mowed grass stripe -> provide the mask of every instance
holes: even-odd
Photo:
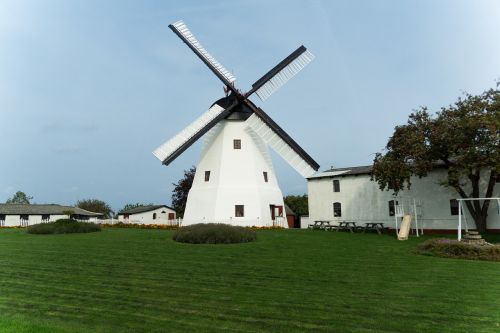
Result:
[[[0,287],[2,309],[9,309],[8,304],[17,304],[26,318],[36,321],[52,309],[62,318],[57,324],[74,327],[78,319],[88,320],[81,327],[86,330],[108,327],[107,331],[121,331],[132,327],[139,331],[166,331],[166,324],[172,330],[196,329],[217,331],[221,329],[252,331],[364,331],[406,332],[433,331],[438,325],[441,331],[494,331],[499,319],[496,311],[499,280],[495,263],[460,261],[418,256],[413,252],[418,239],[399,243],[389,236],[365,235],[303,231],[260,232],[258,241],[251,244],[213,246],[178,244],[170,240],[171,232],[152,230],[107,230],[93,235],[32,236],[18,232],[0,232],[0,252],[14,255],[1,257],[0,280],[8,282]],[[487,283],[491,288],[476,288]],[[72,317],[66,312],[80,312]],[[386,320],[389,315],[399,319]]]

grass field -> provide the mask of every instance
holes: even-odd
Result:
[[[301,230],[277,231],[259,231],[257,242],[232,245],[195,245],[176,243],[171,240],[172,232],[164,230],[106,229],[101,233],[58,235],[30,235],[21,230],[0,230],[0,332],[170,332],[174,331],[195,332],[205,331],[276,332],[306,331],[323,332],[500,332],[500,263],[468,261],[421,256],[415,254],[415,245],[424,238],[412,238],[406,242],[399,242],[388,235],[335,233]]]

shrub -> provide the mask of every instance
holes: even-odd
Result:
[[[225,224],[209,223],[207,224],[196,224],[180,228],[176,232],[173,236],[174,241],[197,244],[203,243],[212,244],[224,243],[222,244],[237,243],[241,243],[250,242],[256,240],[256,235],[255,231],[242,227]]]
[[[500,261],[500,245],[474,245],[461,242],[454,240],[439,238],[428,240],[418,245],[417,252],[421,254],[441,257],[450,258],[477,260]]]
[[[77,233],[85,233],[101,231],[100,226],[96,224],[87,222],[80,222],[75,220],[69,219],[60,219],[56,221],[48,223],[44,223],[32,225],[27,228],[27,232],[33,234],[54,234]]]

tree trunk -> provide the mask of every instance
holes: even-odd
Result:
[[[487,213],[486,215],[480,214],[478,214],[474,219],[477,229],[479,232],[480,233],[485,233],[487,230]]]
[[[487,230],[487,219],[490,200],[484,200],[481,206],[481,201],[477,200],[472,201],[464,201],[470,213],[473,218],[476,225],[477,230],[481,233],[485,233]],[[480,172],[475,172],[477,173],[470,174],[469,177],[472,187],[472,192],[470,197],[469,197],[459,185],[455,184],[455,188],[462,198],[475,198],[480,197],[480,190],[479,186],[480,176]],[[490,175],[484,198],[491,198],[492,196],[496,181],[496,173],[493,169],[490,173]]]

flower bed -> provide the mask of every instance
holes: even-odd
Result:
[[[101,227],[106,228],[124,228],[145,229],[160,229],[175,230],[179,228],[177,225],[170,225],[148,224],[139,224],[129,223],[117,222],[119,223],[109,224],[100,224]]]
[[[468,244],[454,240],[439,238],[428,240],[418,245],[417,252],[424,255],[436,256],[440,257],[477,260],[500,261],[500,245],[476,245]]]

